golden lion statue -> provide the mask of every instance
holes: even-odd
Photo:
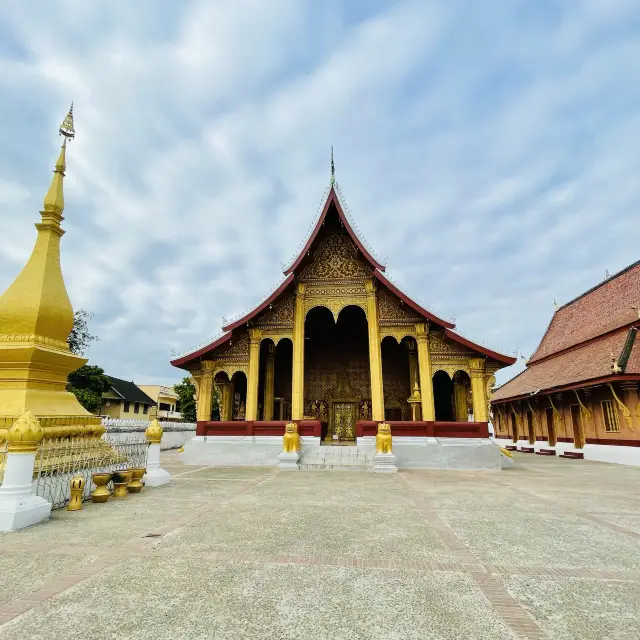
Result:
[[[283,439],[283,451],[286,453],[298,453],[300,449],[300,437],[298,433],[297,423],[286,423],[284,438]]]
[[[388,423],[380,423],[378,426],[378,431],[376,437],[376,452],[383,454],[392,454],[392,441],[391,428]]]

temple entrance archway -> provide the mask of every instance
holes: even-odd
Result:
[[[232,400],[232,420],[245,420],[246,411],[247,378],[245,373],[241,371],[236,371],[231,378]]]
[[[305,318],[305,333],[304,414],[307,418],[320,420],[322,426],[322,437],[325,442],[355,442],[355,424],[358,419],[371,419],[371,387],[369,361],[367,317],[360,307],[350,305],[341,310],[336,323],[330,310],[322,306],[311,309]]]
[[[454,399],[453,395],[454,387],[453,382],[449,376],[445,371],[439,370],[433,376],[433,390],[435,410],[435,417],[436,421],[453,421],[454,415]]]
[[[417,360],[414,367],[415,371],[411,372],[410,353],[409,346],[416,342],[411,338],[405,338],[399,343],[393,336],[386,336],[381,343],[381,350],[383,381],[384,402],[385,412],[384,416],[385,420],[397,421],[412,420],[408,399],[412,392],[411,378],[417,380]]]

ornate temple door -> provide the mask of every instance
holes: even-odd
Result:
[[[356,406],[356,402],[334,402],[332,405],[328,435],[328,439],[334,441],[355,441]]]

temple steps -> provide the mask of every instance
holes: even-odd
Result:
[[[319,449],[309,454],[304,454],[300,462],[300,470],[329,470],[352,471],[368,471],[373,469],[373,459],[374,453],[370,448],[364,449],[360,447],[352,446],[321,446]]]

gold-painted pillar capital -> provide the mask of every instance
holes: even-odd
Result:
[[[365,290],[368,296],[375,295],[377,290],[377,286],[375,281],[373,280],[368,280],[365,284]]]
[[[9,428],[5,435],[8,453],[35,453],[39,444],[43,438],[44,433],[39,421],[30,411],[27,411]]]

